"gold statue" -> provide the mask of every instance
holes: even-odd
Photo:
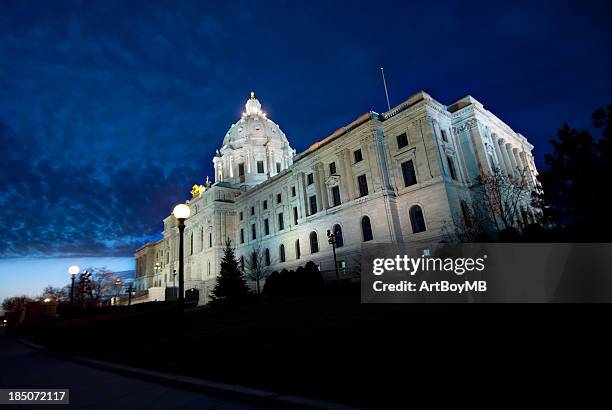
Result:
[[[199,196],[206,191],[206,187],[202,185],[195,184],[192,188],[191,193],[193,198],[194,198]]]

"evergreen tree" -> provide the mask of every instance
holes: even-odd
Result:
[[[612,172],[611,165],[610,149],[612,138],[612,105],[608,105],[607,110],[599,109],[593,115],[593,126],[603,131],[601,137],[594,137],[586,130],[577,130],[565,124],[557,133],[557,138],[551,141],[554,150],[545,157],[546,167],[539,177],[543,187],[543,202],[548,205],[546,212],[556,223],[558,228],[569,229],[571,234],[571,240],[608,240],[612,223],[608,202],[603,199],[604,192],[603,185]]]
[[[212,292],[212,298],[214,302],[218,302],[234,303],[244,301],[249,293],[249,289],[246,283],[246,280],[236,260],[234,250],[231,246],[231,240],[227,238],[223,258],[221,262],[221,269],[220,274],[217,278],[217,282]]]

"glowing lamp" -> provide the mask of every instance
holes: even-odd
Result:
[[[179,204],[174,208],[173,213],[173,214],[177,219],[181,220],[187,219],[190,215],[190,207],[184,204]]]
[[[72,276],[76,276],[79,273],[80,269],[78,266],[74,265],[69,267],[68,271]]]

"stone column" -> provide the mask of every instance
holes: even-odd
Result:
[[[341,184],[343,185],[345,192],[345,196],[344,201],[349,202],[355,198],[355,191],[353,183],[353,178],[351,158],[351,153],[347,148],[340,152],[342,167],[344,171],[341,177]]]
[[[322,163],[318,162],[313,168],[315,187],[316,194],[317,198],[317,211],[319,212],[325,209],[326,205],[324,203],[323,191],[325,188],[321,185],[325,185],[322,182],[324,177],[322,169]]]
[[[299,172],[297,177],[298,183],[298,194],[301,200],[302,206],[301,218],[305,218],[309,213],[307,191],[306,192],[305,173],[303,172]]]
[[[506,172],[503,162],[503,160],[500,149],[499,144],[499,139],[494,135],[492,135],[492,138],[493,144],[497,159],[497,167],[500,171],[505,172]]]
[[[513,150],[512,146],[509,142],[506,146],[507,153],[512,169],[512,174],[516,177],[518,177],[518,170],[514,155],[513,154]]]
[[[504,164],[506,169],[506,173],[509,177],[513,176],[512,167],[509,159],[505,141],[502,139],[500,139],[500,149]]]

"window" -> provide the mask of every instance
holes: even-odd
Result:
[[[282,195],[283,194],[279,193],[277,195],[277,204],[280,204],[282,201]]]
[[[354,162],[357,163],[361,162],[363,159],[363,157],[361,149],[357,149],[359,150],[354,151]]]
[[[316,195],[314,195],[309,198],[310,208],[310,214],[312,215],[317,213],[317,204]]]
[[[310,243],[311,253],[317,253],[319,250],[318,240],[317,233],[314,231],[313,230],[310,234],[309,239],[310,237]]]
[[[460,203],[461,210],[465,226],[470,227],[471,226],[471,222],[470,213],[467,205],[465,201],[461,200]]]
[[[444,142],[448,142],[448,140],[445,130],[441,129],[441,135],[442,139]]]
[[[255,213],[255,208],[253,205],[251,208],[251,215],[254,215]]]
[[[417,183],[415,171],[414,166],[414,164],[412,160],[407,161],[401,164],[402,173],[404,181],[405,187],[407,187],[413,185]]]
[[[282,163],[278,162],[276,164],[276,172],[279,173],[281,172],[281,164]]]
[[[311,173],[307,175],[307,185],[310,185],[314,183],[314,175]]]
[[[270,266],[271,262],[269,249],[267,247],[265,250],[265,264],[266,266]]]
[[[200,236],[201,252],[204,248],[204,230],[202,226],[200,232]]]
[[[259,263],[258,259],[257,254],[256,252],[252,252],[251,255],[251,265],[249,268],[252,270],[256,270],[258,267]]]
[[[244,163],[239,163],[238,166],[238,170],[239,180],[240,182],[244,182],[245,181],[244,172]]]
[[[421,207],[417,205],[415,205],[410,208],[409,214],[413,233],[418,233],[426,231],[426,228],[423,213]]]
[[[293,207],[294,224],[294,225],[298,225],[298,209],[297,207]]]
[[[373,240],[373,236],[372,231],[370,219],[368,216],[364,216],[361,221],[361,225],[363,240],[365,242]]]
[[[291,190],[292,197],[295,197],[296,195],[296,189],[294,185],[293,187],[292,185]]]
[[[193,233],[191,233],[190,238],[190,254],[193,255],[194,251],[194,245],[193,247],[194,242]]]
[[[358,185],[360,194],[360,198],[361,197],[368,195],[368,188],[366,174],[358,176],[357,181],[358,179]]]
[[[335,162],[331,162],[329,165],[330,176],[336,174],[336,166]]]
[[[280,231],[284,230],[284,217],[282,212],[278,214],[278,225]]]
[[[267,235],[269,235],[269,221],[268,219],[264,219],[264,236]]]
[[[301,258],[301,254],[300,245],[299,239],[298,238],[295,242],[295,251],[296,259],[300,259]]]
[[[257,161],[257,172],[261,174],[264,173],[264,162],[262,161]]]
[[[243,244],[244,244],[244,230],[242,227],[240,230],[240,243]]]
[[[397,143],[398,149],[408,146],[408,140],[406,132],[397,136]]]
[[[267,204],[267,200],[264,200],[263,203],[263,209],[266,210],[267,210],[268,206]]]
[[[447,161],[450,175],[453,180],[457,180],[457,176],[455,168],[453,159],[452,158],[447,156]]]
[[[333,227],[333,232],[335,239],[337,249],[338,248],[343,246],[343,237],[341,225],[337,224]]]
[[[212,233],[213,232],[209,233],[209,248],[212,247],[213,242],[212,239]]]
[[[243,254],[240,258],[240,268],[243,272],[245,267],[244,265],[245,265],[244,257]]]
[[[279,248],[279,254],[280,262],[285,262],[286,260],[285,252],[285,248],[283,244],[281,244]]]
[[[252,239],[255,240],[257,238],[256,233],[256,225],[254,224],[252,224]]]
[[[239,216],[240,221],[244,220],[243,219],[243,213],[244,212],[240,211]]]
[[[332,198],[333,204],[334,207],[340,205],[341,203],[340,195],[340,191],[339,186],[333,186],[331,190],[332,194]]]

